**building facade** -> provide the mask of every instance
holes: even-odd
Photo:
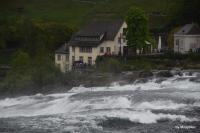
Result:
[[[174,34],[174,52],[180,53],[184,54],[190,52],[195,52],[199,51],[200,47],[200,29],[198,25],[196,24],[188,24],[186,25],[180,29],[177,33]]]
[[[71,70],[78,65],[78,67],[95,65],[96,59],[99,56],[108,55],[106,56],[117,55],[121,55],[125,54],[127,47],[127,41],[124,34],[127,27],[127,25],[124,21],[120,20],[114,20],[110,21],[94,21],[82,28],[76,33],[72,36],[71,40],[55,51],[55,62],[56,66],[58,66],[62,72],[70,71]]]
[[[61,71],[62,72],[64,73],[68,71],[69,69],[69,49],[67,45],[68,44],[64,44],[64,45],[55,51],[55,64]]]
[[[126,23],[124,21],[118,20],[114,20],[116,21],[94,21],[85,26],[72,37],[68,44],[69,46],[69,70],[72,70],[76,63],[81,63],[87,66],[95,65],[96,58],[99,56],[108,55],[123,55],[124,53],[124,49],[126,46],[127,41],[124,35],[124,31],[127,27]]]

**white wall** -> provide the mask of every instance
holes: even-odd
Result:
[[[83,61],[84,63],[88,63],[88,57],[92,57],[92,64],[95,64],[95,61],[98,54],[98,50],[97,47],[93,47],[92,49],[92,53],[83,53],[79,52],[79,48],[81,47],[75,47],[75,51],[73,53],[72,48],[72,46],[70,46],[69,49],[70,53],[69,58],[70,70],[72,65],[73,65],[72,59],[73,55],[75,57],[75,61],[79,61],[79,57],[82,56],[83,57]]]
[[[58,66],[61,71],[61,72],[65,73],[68,69],[69,71],[69,54],[60,54],[56,53],[55,56],[55,66],[56,64],[57,68]],[[59,61],[58,58],[59,54],[61,57],[61,58]]]
[[[179,35],[175,35],[174,38],[174,51],[177,52],[183,53],[187,53],[191,50],[190,49],[196,50],[194,49],[200,48],[200,34],[199,36],[193,35],[181,35],[183,36]],[[179,45],[180,46],[176,45],[176,41],[179,40]]]

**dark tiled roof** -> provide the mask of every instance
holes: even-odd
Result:
[[[188,24],[186,25],[179,30],[176,34],[179,35],[200,35],[200,27],[196,24]]]
[[[103,35],[103,40],[115,40],[114,39],[116,36],[124,21],[122,20],[114,20],[110,21],[93,21],[81,29],[72,37],[70,43],[69,41],[69,45],[84,46],[98,46],[102,41],[102,40],[90,41],[75,40],[76,37],[99,37]]]
[[[68,54],[69,52],[69,48],[70,47],[66,46],[66,44],[63,45],[56,50],[55,53],[62,54]]]

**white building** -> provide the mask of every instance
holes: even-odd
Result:
[[[195,52],[198,50],[199,50],[200,46],[200,29],[198,25],[196,24],[188,24],[186,25],[180,29],[177,33],[174,34],[174,52],[182,53]]]
[[[55,51],[55,62],[56,66],[60,68],[60,70],[64,73],[69,70],[69,49],[67,45],[68,44],[64,44],[64,45]]]
[[[72,70],[76,64],[84,64],[84,66],[93,65],[95,64],[96,59],[98,56],[109,55],[122,55],[126,53],[127,47],[127,43],[126,39],[124,35],[124,31],[127,27],[127,25],[124,21],[120,20],[114,20],[110,21],[94,21],[90,23],[78,31],[78,32],[74,34],[68,44],[69,48],[68,52],[63,52],[65,48],[64,46],[57,50],[56,54],[55,55],[55,61],[56,63],[61,69],[64,73],[67,70]],[[68,60],[67,58],[68,55]]]

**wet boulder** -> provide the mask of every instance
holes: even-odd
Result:
[[[120,78],[121,80],[125,80],[126,82],[131,83],[135,82],[135,79],[136,81],[139,77],[139,71],[134,71],[132,72],[127,72],[129,73],[125,72],[127,73],[124,72],[122,73]]]
[[[118,81],[118,84],[121,86],[129,84],[130,83],[126,80],[120,80],[122,81]]]
[[[168,78],[160,78],[156,79],[155,83],[161,83],[167,79]]]
[[[200,83],[200,77],[193,77],[195,78],[191,78],[190,81],[198,83]]]
[[[167,71],[161,71],[156,74],[157,77],[167,77],[165,78],[173,77],[173,75],[170,71],[166,70]]]
[[[149,80],[148,78],[139,78],[141,79],[137,79],[135,82],[135,84],[147,83]]]
[[[181,76],[183,76],[183,73],[181,69],[177,68],[175,69],[174,69],[170,71],[172,73],[170,74]]]
[[[133,122],[127,119],[115,118],[107,118],[107,119],[102,121],[99,123],[98,124],[98,125],[103,127],[104,128],[111,129],[115,128],[113,129],[129,129],[131,127],[141,125],[141,124],[137,122]]]
[[[146,78],[154,76],[152,75],[154,74],[150,71],[143,71],[139,73],[139,77],[142,78]]]

